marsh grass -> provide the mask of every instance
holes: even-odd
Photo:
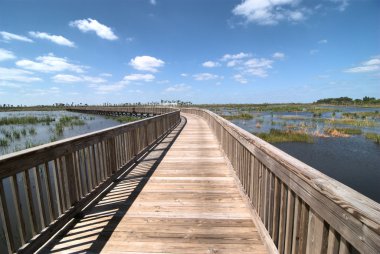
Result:
[[[300,142],[313,143],[314,141],[313,136],[305,132],[288,130],[271,129],[269,133],[260,133],[254,134],[257,136],[261,138],[270,143],[289,142]]]
[[[359,127],[375,127],[379,125],[377,122],[371,120],[367,120],[349,119],[345,118],[341,119],[334,118],[322,119],[324,118],[320,118],[316,120],[319,121],[321,121],[325,123],[326,124],[330,124],[334,125],[339,124],[349,125]]]
[[[49,117],[51,116],[39,117],[29,116],[26,116],[22,117],[4,117],[0,118],[0,125],[16,125],[35,124],[44,123],[46,124],[55,121],[55,118]]]
[[[9,146],[9,142],[8,139],[4,138],[0,138],[0,147],[5,147]]]
[[[112,116],[109,116],[105,118],[110,119],[117,121],[121,123],[126,123],[135,121],[140,120],[140,118],[132,116],[120,116],[116,117]]]
[[[347,112],[342,114],[342,115],[344,118],[353,119],[362,119],[371,118],[373,119],[380,118],[380,112],[376,111],[374,112],[359,112],[349,113]]]
[[[37,134],[37,132],[35,128],[33,127],[29,128],[28,131],[29,135],[33,135],[33,136]]]
[[[248,113],[239,113],[241,114],[225,115],[221,115],[221,117],[225,118],[227,120],[249,120],[254,118],[253,115],[252,115]]]
[[[56,135],[61,136],[63,135],[64,129],[66,127],[80,126],[85,125],[85,121],[79,118],[79,116],[62,116],[59,120],[57,124],[55,126],[54,131]]]
[[[332,135],[330,136],[341,137],[347,137],[351,135],[360,135],[362,134],[362,130],[361,129],[353,128],[327,128],[323,131],[327,134]]]
[[[366,138],[375,142],[376,144],[380,144],[380,134],[374,133],[367,133],[365,134],[365,138]]]

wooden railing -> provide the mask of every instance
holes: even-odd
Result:
[[[148,149],[176,126],[180,121],[180,115],[179,110],[146,119],[51,143],[0,157],[0,253],[32,253],[43,244],[75,216],[115,179],[121,171],[130,165]]]
[[[144,117],[151,116],[159,115],[176,111],[179,109],[173,108],[156,106],[154,107],[142,106],[144,107],[134,107],[130,106],[126,107],[113,107],[115,106],[109,107],[84,107],[78,106],[80,107],[69,107],[65,109],[69,111],[80,112],[95,114],[110,115],[132,115]]]
[[[327,176],[244,130],[208,110],[191,108],[189,109],[181,109],[182,112],[198,115],[206,120],[218,139],[223,150],[235,171],[254,213],[260,220],[261,226],[265,227],[264,237],[271,240],[270,249],[282,253],[380,253],[380,205],[372,200],[339,182]]]

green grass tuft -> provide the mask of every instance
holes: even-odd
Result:
[[[254,134],[257,136],[261,138],[270,143],[289,142],[300,142],[313,143],[314,141],[313,137],[309,134],[304,132],[285,130],[273,129],[271,129],[269,133],[262,133]]]

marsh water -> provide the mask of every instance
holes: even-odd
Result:
[[[0,125],[0,139],[4,139],[8,141],[7,145],[0,146],[0,156],[27,148],[71,137],[91,132],[118,125],[120,124],[118,121],[98,115],[92,115],[63,111],[22,111],[20,112],[0,112],[0,118],[15,118],[32,117],[43,118],[48,117],[52,119],[52,121],[47,123],[48,122],[33,124],[16,124]],[[78,125],[72,124],[63,128],[62,132],[58,132],[56,127],[62,117],[73,118],[80,120],[82,124]],[[18,135],[16,139],[12,133],[24,133],[24,135]],[[6,138],[7,132],[9,136],[7,140]]]
[[[272,143],[278,148],[329,176],[347,185],[374,200],[380,203],[380,145],[371,140],[365,138],[365,133],[375,133],[380,134],[380,118],[373,118],[374,126],[354,126],[357,129],[361,129],[362,134],[358,135],[351,135],[348,137],[335,137],[320,135],[313,136],[314,143],[300,142],[294,142]],[[230,120],[235,124],[244,129],[252,133],[268,133],[272,128],[282,129],[286,126],[300,126],[307,129],[311,133],[323,134],[323,129],[332,127],[331,122],[328,123],[322,119],[330,119],[334,114],[334,118],[341,119],[344,112],[352,113],[359,112],[379,112],[380,108],[340,107],[328,107],[332,111],[323,113],[316,119],[311,112],[267,112],[249,111],[247,112],[255,117],[249,120]],[[222,109],[222,115],[234,114],[239,109]],[[353,126],[344,124],[335,124],[335,126],[346,128]]]

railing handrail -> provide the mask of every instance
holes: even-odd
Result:
[[[262,158],[262,162],[279,178],[286,181],[290,189],[296,193],[301,191],[294,189],[298,186],[292,186],[292,182],[298,179],[308,184],[309,193],[317,191],[324,200],[319,200],[315,197],[311,196],[304,200],[315,212],[331,225],[334,225],[335,230],[343,236],[348,241],[356,237],[355,242],[350,242],[355,248],[363,250],[375,250],[380,247],[380,204],[336,180],[328,176],[261,139],[246,131],[209,110],[197,108],[188,108],[181,111],[191,113],[195,111],[201,112],[206,115],[212,118],[250,152],[258,157]],[[328,199],[325,207],[333,203],[342,210],[336,212],[331,218],[329,213],[334,213],[335,207],[329,207],[332,211],[323,211],[317,209],[320,204]],[[342,221],[333,221],[334,218],[338,218]],[[354,237],[349,231],[357,233]],[[344,223],[344,225],[339,225],[339,223]]]
[[[180,113],[178,109],[172,112],[164,113],[155,112],[156,116],[140,120],[42,145],[0,157],[0,253],[31,253],[35,251],[64,226],[116,179],[119,175],[123,173],[154,145],[158,142],[180,122]],[[114,108],[109,110],[118,110]]]
[[[126,131],[127,129],[134,128],[145,125],[157,118],[161,117],[161,116],[173,114],[180,110],[176,110],[176,111],[152,117],[107,128],[60,140],[19,151],[0,156],[0,179],[13,175],[26,169],[29,166],[20,166],[24,160],[33,160],[33,164],[38,164],[39,162],[38,157],[36,160],[36,156],[41,153],[46,153],[51,154],[51,157],[58,157],[88,145],[87,141],[94,142],[107,139],[109,137],[114,136],[118,132]],[[101,139],[93,140],[96,136],[102,136]],[[57,149],[61,149],[62,151],[58,153],[53,152]],[[44,157],[42,160],[44,161],[49,158]]]

